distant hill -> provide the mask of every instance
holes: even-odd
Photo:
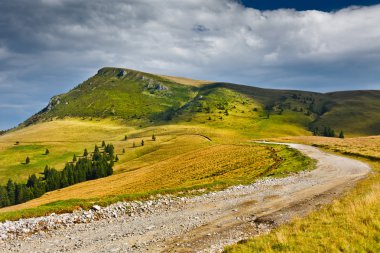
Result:
[[[109,118],[122,119],[130,125],[141,126],[148,126],[162,124],[206,124],[214,127],[238,128],[242,130],[253,127],[257,131],[274,129],[279,131],[283,128],[288,128],[287,133],[295,135],[303,133],[290,128],[293,126],[309,131],[326,127],[352,135],[373,135],[380,134],[380,91],[350,91],[327,93],[320,93],[303,91],[267,89],[227,83],[217,83],[170,76],[156,75],[128,69],[116,68],[101,68],[96,75],[90,78],[67,93],[53,97],[46,108],[24,122],[23,126],[58,118],[72,117],[85,118]]]

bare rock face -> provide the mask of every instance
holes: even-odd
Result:
[[[59,96],[55,96],[51,98],[47,107],[48,112],[49,111],[55,107],[57,105],[61,104],[61,98]]]
[[[168,91],[169,89],[168,87],[152,79],[149,79],[149,80],[146,86],[144,87],[149,91],[151,92],[149,93],[154,93],[156,91]]]
[[[120,78],[121,78],[128,74],[129,73],[125,70],[121,70],[118,74],[117,76]]]
[[[168,87],[161,84],[159,84],[157,88],[157,90],[162,90],[160,91],[167,90],[168,90]]]

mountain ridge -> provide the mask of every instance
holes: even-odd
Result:
[[[67,92],[53,97],[45,108],[25,121],[22,126],[28,125],[57,118],[73,117],[98,118],[104,118],[108,117],[121,119],[132,125],[146,126],[169,123],[189,122],[196,118],[209,114],[207,119],[198,119],[199,123],[211,118],[225,118],[229,116],[231,111],[235,111],[235,116],[244,117],[248,115],[239,115],[250,111],[248,116],[270,119],[270,115],[281,115],[285,112],[297,112],[297,118],[308,123],[302,126],[309,131],[326,127],[344,131],[354,135],[371,135],[380,134],[380,130],[377,126],[380,113],[375,109],[380,106],[380,91],[372,90],[339,91],[323,93],[297,90],[290,90],[270,89],[231,83],[194,80],[189,78],[160,75],[124,68],[103,67],[96,74]],[[354,119],[350,119],[349,115],[355,115]],[[235,108],[240,107],[240,114]],[[251,110],[257,112],[253,116]]]

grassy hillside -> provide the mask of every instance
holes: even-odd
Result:
[[[380,91],[364,91],[322,94],[313,92],[264,89],[226,83],[214,83],[183,78],[155,75],[127,69],[113,68],[102,68],[97,74],[67,93],[53,97],[47,107],[29,119],[20,127],[0,136],[0,184],[4,184],[10,178],[17,182],[25,182],[29,175],[42,172],[46,164],[59,170],[75,155],[80,156],[85,148],[91,150],[103,141],[113,144],[120,160],[115,165],[115,174],[107,178],[84,183],[49,193],[39,198],[21,205],[7,208],[1,211],[31,209],[35,210],[70,210],[76,206],[97,202],[145,196],[161,192],[179,192],[195,188],[218,189],[234,184],[248,183],[264,175],[280,175],[307,167],[310,161],[291,150],[285,149],[274,149],[250,143],[252,139],[275,137],[311,135],[310,128],[328,126],[338,130],[344,130],[347,135],[379,134],[377,109],[380,102]],[[48,204],[58,200],[63,204],[52,206]],[[73,202],[70,196],[76,196],[81,199]],[[30,164],[24,164],[26,156],[30,158]],[[153,134],[158,137],[155,142],[151,138]],[[46,148],[51,152],[44,155]],[[142,139],[146,145],[141,146]],[[48,205],[41,209],[40,205]]]
[[[355,135],[376,135],[380,133],[380,91],[348,91],[346,92],[339,92],[329,93],[325,95],[332,101],[329,111],[322,115],[314,125],[320,126],[327,125],[333,126],[336,129],[340,129],[348,133],[351,133]]]
[[[71,160],[73,154],[80,155],[85,147],[91,151],[95,144],[100,145],[102,140],[113,144],[120,160],[115,164],[114,175],[101,179],[85,182],[45,194],[41,197],[22,204],[1,209],[0,219],[16,218],[53,212],[71,211],[79,206],[87,207],[95,203],[107,203],[119,200],[145,198],[160,193],[182,193],[196,189],[213,190],[221,189],[231,185],[249,183],[263,176],[283,176],[301,169],[310,168],[312,162],[294,150],[283,147],[269,147],[247,142],[245,137],[236,132],[226,129],[219,129],[196,124],[190,125],[179,124],[154,126],[146,128],[134,127],[126,127],[119,121],[67,119],[50,121],[33,125],[0,137],[0,160],[3,165],[0,177],[1,185],[9,178],[23,183],[31,173],[41,172],[46,164],[62,170],[65,162]],[[21,163],[26,156],[31,157],[31,163],[27,165]],[[47,147],[50,151],[49,155],[42,154]],[[145,145],[141,147],[141,140],[145,140]],[[156,141],[151,138],[154,132]],[[124,140],[126,134],[128,139]]]
[[[99,70],[97,74],[67,93],[53,97],[48,106],[39,113],[27,120],[24,125],[28,125],[38,122],[73,117],[91,119],[110,118],[123,120],[127,125],[143,127],[166,124],[203,124],[211,127],[237,129],[249,133],[249,137],[274,136],[299,135],[308,135],[310,130],[316,127],[320,129],[330,127],[337,132],[342,130],[349,135],[371,135],[380,134],[379,119],[380,91],[366,91],[340,92],[323,94],[313,92],[267,89],[224,83],[215,83],[184,78],[156,75],[127,69],[115,68],[104,68]]]
[[[100,118],[112,117],[127,120],[135,125],[140,124],[146,124],[153,121],[166,120],[170,120],[172,111],[178,109],[194,97],[196,93],[196,88],[184,85],[180,85],[160,77],[145,73],[129,70],[109,68],[102,68],[97,74],[65,94],[59,95],[52,98],[48,106],[38,114],[27,121],[27,124],[38,121],[55,118],[73,117]]]

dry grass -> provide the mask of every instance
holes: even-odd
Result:
[[[360,182],[351,192],[341,199],[335,201],[330,205],[314,212],[304,219],[297,219],[290,224],[279,227],[267,235],[262,236],[228,247],[225,252],[380,252],[380,162],[371,161],[367,159],[359,158],[371,165],[374,171],[368,178]],[[342,152],[349,152],[364,157],[379,157],[380,136],[374,136],[345,139],[343,140],[334,138],[312,137],[294,137],[279,139],[283,141],[300,142],[308,144],[317,144],[331,151]]]
[[[301,136],[297,137],[289,137],[276,139],[280,141],[302,143],[320,146],[329,150],[343,153],[361,156],[376,157],[380,158],[380,136],[375,136],[361,137],[340,139],[338,138],[333,138],[314,136]]]
[[[62,142],[97,142],[103,139],[111,141],[112,140],[120,140],[125,136],[123,134],[134,130],[134,128],[124,126],[117,121],[107,120],[89,120],[67,119],[65,120],[56,120],[43,123],[42,124],[32,125],[10,133],[0,137],[0,144],[14,144],[17,140],[21,143]]]
[[[191,136],[189,137],[183,137],[182,143],[184,144],[182,148],[165,153],[166,149],[162,149],[161,156],[166,159],[172,155],[202,147],[200,142],[204,142],[204,137],[200,136],[206,134],[215,139],[226,132],[216,131],[213,132],[209,129],[196,126],[191,127],[183,126],[165,126],[153,128],[136,129],[124,126],[115,121],[108,120],[92,121],[86,120],[69,119],[65,120],[58,120],[35,125],[8,134],[0,137],[0,184],[3,184],[10,178],[18,182],[25,182],[29,175],[42,172],[45,166],[48,165],[62,170],[66,162],[70,161],[75,153],[78,156],[82,154],[84,149],[93,150],[94,145],[100,145],[103,140],[114,145],[119,156],[120,161],[114,170],[140,167],[149,163],[148,158],[153,162],[160,161],[148,156],[140,159],[135,159],[148,153],[164,147],[171,143],[169,141],[178,136]],[[154,132],[158,137],[156,142],[149,141]],[[28,165],[22,164],[27,156],[32,160]],[[146,144],[143,149],[139,147],[142,139],[144,139]],[[50,155],[44,155],[46,148],[50,151]],[[124,141],[125,134],[129,136],[128,141]],[[126,149],[126,155],[122,154],[122,149]],[[137,148],[132,148],[133,142],[136,144]],[[129,166],[124,165],[127,161]],[[17,140],[19,144],[15,145]]]
[[[33,200],[23,204],[2,209],[1,211],[11,211],[34,207],[54,201],[59,200],[65,200],[73,197],[82,199],[101,197],[112,195],[140,193],[162,189],[190,187],[197,185],[203,185],[215,183],[217,181],[222,182],[227,184],[231,181],[245,183],[253,180],[268,170],[277,161],[272,157],[271,150],[266,147],[258,146],[217,145],[199,149],[178,155],[172,154],[173,157],[151,164],[145,161],[150,159],[145,157],[143,162],[141,157],[132,162],[132,166],[125,172],[108,177],[93,181],[89,181],[56,191],[48,193],[38,199]],[[148,154],[148,157],[159,156],[168,151],[161,150]],[[183,140],[183,138],[172,143],[177,147]],[[161,159],[152,159],[153,162]],[[138,165],[143,166],[137,169]],[[173,146],[170,150],[174,150]]]
[[[158,75],[161,77],[170,81],[175,82],[181,84],[193,86],[197,87],[201,87],[206,85],[209,84],[214,83],[210,81],[196,80],[188,78],[181,77],[177,77],[164,75]]]
[[[145,128],[133,128],[124,126],[116,121],[106,120],[94,121],[73,119],[68,119],[48,122],[32,126],[0,137],[0,164],[2,164],[0,181],[4,183],[9,177],[23,183],[30,174],[42,172],[46,164],[62,169],[67,161],[71,160],[74,153],[78,156],[82,154],[84,147],[91,151],[95,144],[100,145],[102,140],[113,144],[120,160],[116,164],[114,168],[115,174],[109,177],[86,182],[52,192],[47,193],[41,197],[20,205],[1,209],[2,214],[0,219],[5,218],[8,212],[20,210],[26,216],[41,215],[40,210],[48,212],[52,202],[61,201],[62,205],[54,206],[54,212],[62,210],[72,210],[76,206],[95,201],[109,202],[122,199],[126,196],[147,196],[161,192],[180,192],[184,189],[204,188],[210,190],[220,189],[235,184],[243,184],[252,182],[257,178],[264,175],[281,175],[307,168],[310,162],[303,156],[292,150],[282,147],[271,148],[266,146],[246,142],[246,137],[230,129],[216,128],[196,124],[190,125],[181,124],[175,125],[167,125]],[[31,162],[28,166],[20,163],[27,156],[31,157]],[[42,155],[47,147],[50,151],[49,156]],[[25,214],[24,210],[35,208],[33,212]],[[153,133],[157,136],[157,141],[152,141],[151,137]],[[17,212],[12,218],[22,217]],[[128,140],[124,141],[125,134],[129,135]],[[19,145],[14,145],[15,141],[20,141]],[[143,138],[146,145],[141,146]],[[134,142],[137,147],[132,147]],[[50,206],[40,206],[46,204]]]

